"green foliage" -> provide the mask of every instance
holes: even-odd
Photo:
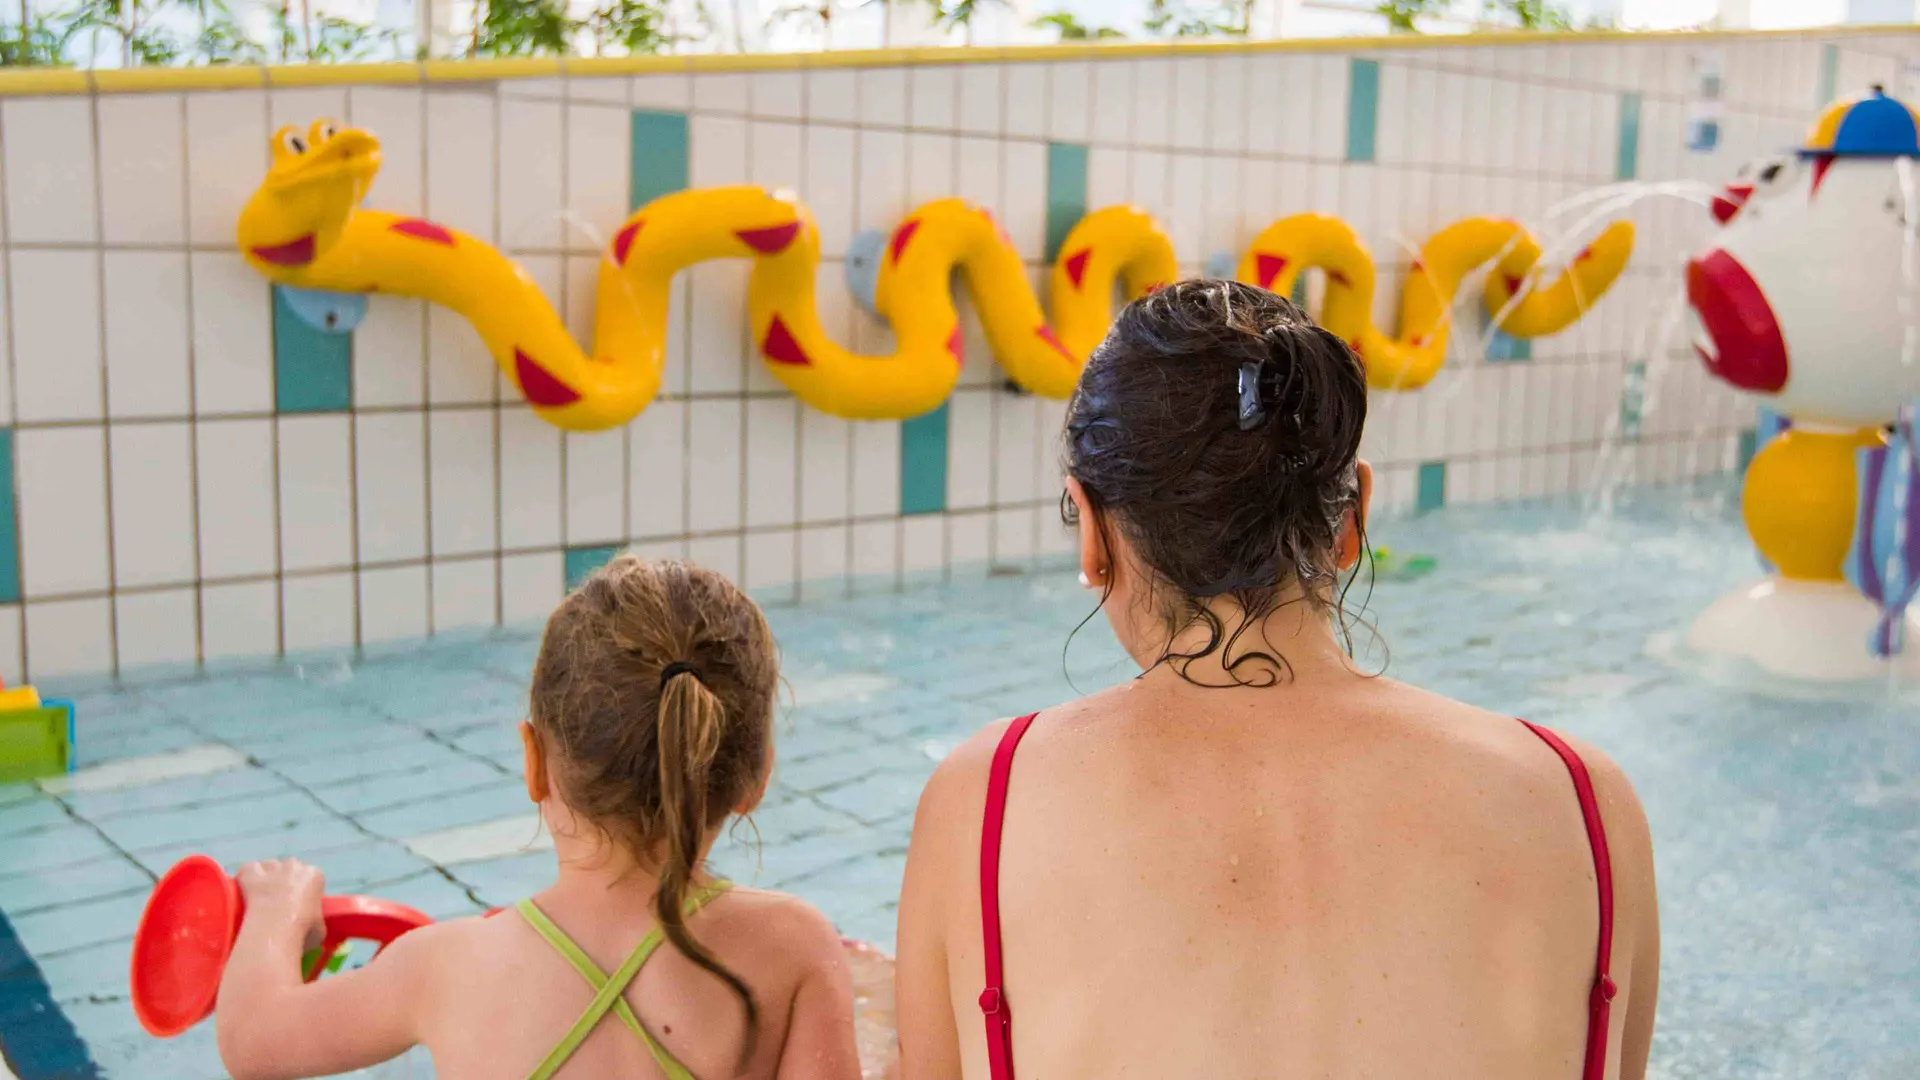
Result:
[[[1567,11],[1552,0],[1484,0],[1487,12],[1505,16],[1522,30],[1569,31],[1575,29],[1575,23]]]
[[[576,24],[568,17],[563,0],[488,0],[473,36],[472,54],[483,57],[524,57],[546,55],[562,55],[569,51],[569,39]]]
[[[202,0],[195,4],[202,28],[190,45],[187,62],[212,66],[265,63],[268,59],[265,47],[250,37],[238,23],[231,9],[221,0]]]
[[[1052,27],[1056,29],[1060,40],[1069,41],[1104,39],[1120,39],[1126,37],[1121,31],[1109,26],[1088,27],[1080,22],[1072,12],[1060,11],[1037,18],[1032,25],[1036,27]]]
[[[1373,10],[1385,18],[1391,31],[1397,33],[1420,32],[1414,20],[1420,17],[1442,14],[1451,6],[1452,0],[1380,0]]]
[[[1148,0],[1148,16],[1142,22],[1149,34],[1161,37],[1245,36],[1248,32],[1253,0]]]
[[[664,16],[660,8],[642,0],[613,0],[608,4],[594,10],[585,21],[599,52],[607,44],[617,45],[630,55],[656,52],[671,43],[664,26]]]
[[[65,66],[64,53],[74,31],[70,20],[57,20],[46,15],[35,13],[26,24],[0,22],[0,67],[45,66]]]

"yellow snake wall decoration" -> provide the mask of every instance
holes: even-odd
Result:
[[[1115,286],[1130,301],[1178,277],[1172,242],[1146,212],[1129,206],[1095,209],[1069,231],[1050,274],[1051,323],[1030,286],[1016,247],[989,211],[954,198],[922,204],[894,229],[880,261],[875,307],[893,327],[897,344],[892,356],[862,356],[835,343],[821,327],[814,302],[821,242],[812,214],[795,197],[750,185],[686,190],[657,198],[626,219],[599,263],[594,350],[582,352],[536,284],[510,259],[480,240],[428,221],[361,207],[380,165],[380,143],[371,133],[319,121],[304,134],[290,127],[275,133],[268,175],[239,214],[238,243],[249,264],[277,285],[340,293],[381,293],[426,299],[463,315],[535,413],[563,429],[596,430],[622,425],[640,413],[658,393],[664,364],[669,288],[673,275],[699,261],[732,257],[753,258],[748,291],[752,341],[772,372],[803,402],[826,413],[853,419],[906,418],[934,410],[953,392],[964,356],[950,277],[962,273],[996,358],[1020,387],[1042,396],[1064,399],[1110,324]],[[1632,224],[1616,221],[1550,283],[1528,288],[1542,251],[1522,226],[1507,219],[1470,218],[1446,227],[1426,242],[1403,295],[1400,332],[1390,337],[1372,324],[1375,266],[1354,232],[1337,218],[1305,213],[1277,222],[1259,235],[1239,263],[1238,278],[1285,293],[1306,269],[1320,268],[1328,280],[1320,323],[1354,345],[1375,387],[1409,389],[1430,381],[1445,359],[1451,298],[1470,271],[1498,258],[1483,300],[1496,315],[1522,290],[1499,324],[1510,335],[1530,337],[1556,333],[1580,317],[1617,278],[1632,251]]]

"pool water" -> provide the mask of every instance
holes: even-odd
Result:
[[[1392,651],[1391,674],[1485,706],[1565,728],[1608,750],[1636,781],[1652,823],[1661,888],[1665,952],[1652,1075],[1663,1078],[1920,1077],[1920,710],[1888,702],[1825,705],[1764,699],[1709,685],[1646,656],[1648,637],[1671,631],[1757,569],[1726,486],[1643,492],[1598,521],[1567,503],[1455,509],[1381,525],[1376,541],[1436,560],[1429,574],[1378,581],[1366,607]],[[19,1067],[29,1042],[83,1057],[109,1077],[204,1080],[220,1075],[209,1024],[166,1043],[140,1033],[125,998],[129,937],[153,876],[190,851],[228,862],[291,853],[322,866],[332,891],[378,894],[447,918],[510,902],[541,886],[552,873],[521,784],[515,727],[537,638],[531,629],[350,656],[323,657],[190,680],[42,687],[79,698],[82,772],[48,793],[26,785],[0,787],[0,910],[22,950],[11,956],[0,934],[0,974],[21,985],[29,955],[59,1012],[0,1008],[0,1033]],[[971,574],[770,610],[791,689],[780,729],[777,780],[753,830],[735,830],[715,859],[732,877],[805,895],[850,934],[888,946],[915,798],[939,758],[979,725],[1127,678],[1132,672],[1101,619],[1073,633],[1092,605],[1064,563]]]

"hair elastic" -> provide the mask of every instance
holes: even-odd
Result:
[[[685,674],[691,674],[698,680],[698,672],[690,663],[679,661],[668,664],[661,672],[660,686],[663,691],[669,682],[678,675]]]

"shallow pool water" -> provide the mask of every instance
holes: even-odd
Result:
[[[1920,1077],[1920,710],[1891,703],[1824,705],[1763,699],[1704,684],[1645,656],[1645,645],[1757,570],[1726,487],[1642,494],[1602,521],[1565,504],[1456,509],[1381,526],[1376,541],[1438,562],[1424,577],[1380,580],[1367,607],[1392,651],[1391,674],[1485,706],[1565,728],[1610,751],[1636,781],[1651,819],[1661,880],[1665,953],[1653,1075],[1666,1078]],[[42,688],[78,696],[84,770],[58,798],[27,786],[0,787],[0,910],[59,1013],[0,1009],[0,1035],[12,1048],[29,1039],[86,1056],[108,1077],[203,1080],[220,1075],[208,1025],[166,1043],[142,1035],[125,1000],[128,939],[152,877],[185,853],[204,850],[226,862],[293,853],[323,866],[333,891],[369,891],[449,917],[512,901],[541,885],[551,872],[519,780],[516,721],[536,641],[532,629],[182,681]],[[993,718],[1035,709],[1132,674],[1102,621],[1091,622],[1062,650],[1092,602],[1058,563],[771,609],[792,691],[779,733],[780,768],[767,807],[716,856],[733,877],[806,895],[850,934],[892,946],[894,909],[914,802],[933,765],[961,738]],[[27,972],[0,939],[0,965]]]

